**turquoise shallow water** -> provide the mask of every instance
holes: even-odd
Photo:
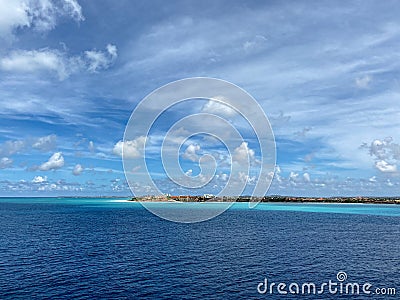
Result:
[[[324,282],[335,279],[339,271],[346,272],[351,282],[369,282],[374,287],[395,287],[400,292],[400,271],[400,205],[260,203],[255,209],[249,209],[248,203],[236,203],[224,213],[206,222],[187,224],[168,222],[149,213],[139,203],[127,202],[123,199],[85,198],[1,198],[0,203],[0,299],[226,299],[297,299],[301,296],[269,294],[261,295],[257,292],[257,285],[266,278],[272,282]],[[150,203],[155,207],[175,211],[218,210],[223,203]],[[335,295],[302,295],[301,299],[398,299],[393,297]]]
[[[400,216],[400,205],[388,204],[345,204],[323,203],[319,204],[315,203],[260,203],[254,208],[250,208],[248,203],[241,203],[233,203],[229,209],[236,210],[251,210],[284,211],[311,212],[320,213],[334,213],[353,214],[370,215],[393,216]],[[24,204],[35,203],[68,205],[91,206],[117,208],[134,208],[142,205],[137,202],[125,201],[130,198],[52,198],[44,197],[42,198],[0,198],[0,203],[26,203]],[[146,206],[158,208],[171,209],[183,209],[187,208],[194,209],[205,209],[216,210],[226,206],[226,203],[218,203],[214,202],[206,203],[186,203],[164,202],[158,202],[148,203],[147,201]]]
[[[275,203],[261,203],[255,208],[260,210],[285,211],[314,212],[321,213],[336,213],[355,214],[372,215],[395,216],[400,216],[400,205],[396,205],[366,204],[340,204],[326,203],[322,204],[308,203],[281,203],[283,204]],[[241,207],[240,202],[234,205],[240,207]]]

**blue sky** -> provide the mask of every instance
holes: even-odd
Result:
[[[120,153],[125,127],[134,108],[144,97],[160,86],[181,78],[201,76],[219,78],[234,83],[249,92],[259,103],[269,118],[275,136],[277,149],[276,173],[268,194],[336,196],[341,195],[400,195],[400,19],[400,3],[396,1],[348,1],[341,3],[330,1],[246,1],[233,5],[231,1],[164,1],[0,0],[0,195],[127,195],[131,193],[126,183]],[[206,147],[195,139],[184,145],[180,158],[184,172],[198,173],[197,158]],[[156,161],[150,168],[165,191],[179,192],[162,177],[162,167]],[[257,159],[259,152],[248,135],[248,144],[236,146]],[[210,143],[210,148],[224,161],[224,146]],[[183,117],[188,108],[178,107],[169,114],[175,118]],[[215,185],[222,184],[226,175],[222,165],[218,172],[220,180]],[[164,122],[153,133],[162,136]],[[251,176],[243,179],[252,184]]]

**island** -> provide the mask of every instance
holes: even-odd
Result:
[[[133,197],[127,201],[148,202],[274,202],[297,203],[354,203],[377,204],[400,204],[400,197],[380,197],[360,196],[344,197],[340,196],[330,197],[312,197],[290,196],[272,195],[260,197],[244,196],[215,196],[211,194],[197,195],[171,195],[167,194],[158,196],[152,195]]]

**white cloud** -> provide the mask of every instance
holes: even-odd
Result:
[[[112,56],[111,57],[115,59],[117,56],[117,48],[116,46],[111,44],[107,44],[106,48],[108,53]]]
[[[77,176],[81,174],[83,172],[84,168],[79,164],[75,165],[75,166],[72,172],[73,174],[73,175]]]
[[[114,62],[117,57],[117,48],[115,45],[109,44],[106,47],[107,52],[103,51],[92,50],[90,51],[85,51],[84,55],[87,63],[87,67],[88,71],[94,73],[100,71],[98,70],[106,69]]]
[[[82,21],[85,19],[82,13],[82,9],[78,2],[75,0],[64,0],[63,5],[64,10],[75,20],[78,21]]]
[[[24,141],[18,140],[20,141],[7,141],[1,145],[0,146],[0,154],[5,156],[9,156],[22,151],[26,146],[26,142]]]
[[[382,141],[378,139],[377,139],[372,142],[371,143],[369,150],[370,150],[370,154],[377,157],[378,158],[385,158],[386,156],[386,152],[385,147],[387,143],[385,140]]]
[[[53,134],[47,136],[41,137],[37,139],[33,142],[32,147],[32,148],[37,149],[41,151],[48,151],[54,149],[56,145],[56,140],[57,136]]]
[[[143,152],[144,146],[146,142],[146,138],[145,136],[141,136],[133,140],[127,141],[120,141],[116,143],[113,149],[113,153],[118,156],[122,156],[122,155],[126,158],[136,158],[141,157]]]
[[[227,98],[221,96],[217,96],[213,98],[222,101],[222,103],[217,101],[211,100],[208,101],[202,108],[202,112],[213,114],[220,116],[234,116],[237,112],[229,106],[223,103],[229,103],[228,99]]]
[[[266,180],[269,181],[273,180],[274,176],[274,172],[272,170],[270,173],[269,171],[266,177]]]
[[[303,176],[304,181],[307,182],[311,182],[310,174],[308,173],[304,173]]]
[[[183,152],[182,157],[191,161],[195,162],[199,160],[199,157],[197,153],[201,149],[200,145],[196,144],[190,144],[186,149],[184,153]]]
[[[28,8],[24,0],[20,0],[0,0],[0,37],[11,37],[13,29],[18,27],[29,26],[31,21],[27,13]]]
[[[2,159],[1,157],[0,164],[0,169],[3,169],[8,168],[12,166],[13,160],[7,157],[3,157]]]
[[[223,181],[224,182],[228,180],[229,179],[229,175],[225,173],[223,173],[219,175],[219,179]]]
[[[248,143],[246,142],[242,142],[241,145],[234,150],[233,156],[232,158],[233,162],[236,162],[242,165],[250,164],[250,163],[254,161],[255,155],[255,151],[248,147]]]
[[[299,174],[292,171],[291,170],[289,177],[289,181],[294,182],[296,182],[298,179]]]
[[[31,195],[31,191],[40,192],[57,191],[57,195],[65,193],[77,196],[76,192],[80,192],[84,191],[93,193],[93,191],[97,191],[99,193],[104,193],[104,191],[112,191],[102,183],[97,184],[90,181],[85,182],[87,183],[68,182],[62,179],[53,181],[47,178],[47,176],[36,176],[30,180],[25,180],[23,179],[14,181],[10,180],[0,180],[0,191],[4,192],[4,191],[13,193],[16,191],[28,193],[24,195]],[[130,190],[125,181],[116,182],[112,184],[118,185],[117,189],[113,189],[114,191],[118,189],[118,190],[126,193]]]
[[[57,24],[58,20],[62,17],[68,17],[78,22],[84,20],[81,7],[76,0],[61,0],[57,1],[49,0],[0,0],[0,37],[7,38],[11,38],[15,29],[26,27],[30,27],[38,31],[48,31],[53,29]]]
[[[54,29],[57,24],[59,18],[64,17],[68,17],[78,22],[84,20],[84,19],[80,5],[78,4],[76,0],[63,0],[59,1],[47,0],[34,0],[29,2],[27,12],[30,18],[32,27],[40,31],[48,31]]]
[[[11,72],[20,73],[26,73],[24,72],[32,73],[42,71],[48,71],[53,72],[57,74],[60,80],[64,79],[69,75],[66,67],[66,63],[64,60],[63,54],[56,50],[44,49],[39,50],[35,50],[29,51],[23,50],[15,51],[11,52],[8,56],[4,57],[0,60],[0,69]]]
[[[375,167],[380,171],[386,173],[392,173],[397,172],[397,166],[394,164],[390,164],[384,160],[380,160],[375,163]]]
[[[368,147],[368,143],[363,143],[360,148],[365,148],[369,150],[370,155],[375,159],[375,168],[384,173],[393,173],[397,172],[397,165],[396,163],[400,161],[400,145],[393,142],[393,137],[387,137],[381,140],[379,139],[374,139]]]
[[[243,172],[239,172],[239,177],[238,179],[243,183],[250,184],[254,184],[256,180],[256,177],[254,176],[250,176],[247,174]]]
[[[10,156],[17,153],[21,153],[26,152],[32,148],[38,150],[45,152],[52,150],[56,145],[56,140],[57,136],[53,134],[51,135],[35,138],[29,138],[22,140],[7,141],[0,145],[0,156]]]
[[[36,176],[32,179],[32,183],[42,183],[47,182],[47,176]]]
[[[64,157],[63,157],[61,152],[57,152],[53,154],[48,161],[40,165],[38,169],[44,171],[55,170],[60,168],[64,166]]]
[[[372,80],[371,76],[367,75],[365,76],[356,78],[355,81],[357,87],[363,89],[368,88],[370,83]]]
[[[37,50],[16,50],[12,52],[0,59],[0,69],[8,72],[19,73],[30,73],[47,72],[56,74],[59,79],[63,80],[71,75],[71,74],[86,70],[91,73],[97,72],[100,70],[104,70],[109,68],[115,60],[117,56],[116,51],[117,53],[116,47],[112,45],[107,45],[107,51],[99,51],[93,50],[89,51],[85,51],[83,55],[79,56],[68,56],[66,52],[62,52],[58,50],[45,48]]]

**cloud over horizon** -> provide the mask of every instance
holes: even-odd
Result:
[[[64,158],[61,152],[56,152],[50,157],[48,161],[45,162],[38,167],[38,169],[42,171],[46,171],[55,170],[60,168],[64,166]]]
[[[196,137],[182,145],[182,169],[192,175],[199,171],[198,158],[209,150],[219,165],[214,183],[218,188],[232,175],[234,180],[254,184],[255,168],[261,156],[251,126],[236,121],[237,112],[211,99],[192,105],[172,107],[167,119],[160,116],[151,135],[140,134],[131,140],[123,141],[125,127],[133,110],[146,95],[169,82],[187,77],[200,76],[219,78],[232,82],[250,93],[269,117],[277,145],[277,167],[270,193],[335,195],[339,193],[350,194],[400,194],[400,105],[398,45],[400,41],[399,3],[366,1],[361,8],[357,1],[349,1],[339,6],[334,3],[318,2],[311,9],[307,1],[270,3],[245,1],[236,5],[224,0],[212,4],[175,2],[166,4],[161,11],[157,2],[145,1],[139,6],[128,1],[118,5],[108,0],[94,4],[79,0],[0,0],[0,146],[1,187],[6,194],[15,191],[52,193],[90,193],[91,187],[99,193],[130,193],[123,178],[122,154],[133,160],[142,158],[144,145],[147,141],[148,159],[153,173],[166,189],[175,189],[163,176],[162,164],[157,163],[160,153],[156,146],[161,143],[167,125],[194,111],[219,115],[238,128],[245,142],[230,141],[233,146],[233,160],[242,166],[249,157],[252,162],[250,173],[228,174],[229,159],[223,145],[203,137]],[[198,123],[183,127],[170,137],[178,139],[194,129],[216,130],[222,136],[230,138],[229,133],[205,119]],[[161,106],[165,98],[159,98],[149,110]],[[146,192],[146,188],[136,183],[137,188]],[[139,177],[144,168],[134,170]],[[215,98],[226,96],[215,93]]]

